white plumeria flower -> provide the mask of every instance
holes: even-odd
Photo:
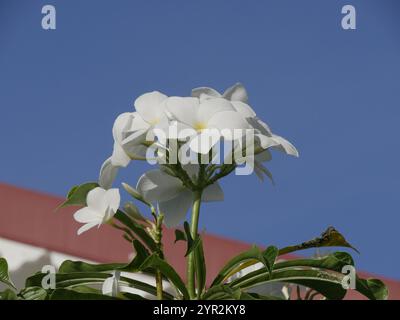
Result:
[[[227,140],[232,140],[235,138],[234,133],[234,129],[241,129],[243,135],[245,130],[250,128],[250,126],[239,112],[237,112],[231,102],[223,98],[213,98],[200,100],[198,97],[170,97],[166,103],[168,111],[181,125],[181,130],[186,129],[190,129],[193,134],[190,141],[190,147],[194,152],[204,154],[208,153],[213,146],[218,142],[221,137]]]
[[[118,116],[114,123],[112,133],[113,131],[114,145],[112,156],[105,161],[102,166],[100,171],[99,182],[100,186],[107,189],[111,187],[119,169],[128,165],[132,159],[137,159],[141,160],[145,159],[147,147],[145,143],[145,139],[148,126],[135,111],[131,113],[124,113]]]
[[[160,170],[156,169],[147,172],[140,177],[136,189],[140,192],[144,199],[150,203],[157,203],[160,211],[164,214],[164,222],[169,227],[176,227],[185,217],[194,200],[192,191],[186,188],[179,179],[171,176]],[[202,201],[206,202],[217,201],[222,201],[224,197],[222,189],[216,181],[215,183],[205,188],[202,194]],[[191,174],[191,172],[196,172],[195,167],[199,167],[196,165],[189,165],[183,167],[193,179],[195,174]]]
[[[90,191],[87,195],[86,200],[87,206],[75,212],[74,217],[75,220],[80,223],[85,223],[82,227],[81,226],[77,232],[78,236],[79,235],[88,230],[96,226],[100,227],[100,225],[106,223],[114,216],[118,209],[120,204],[120,194],[118,189],[112,189],[106,190],[100,187],[96,187]]]
[[[166,127],[168,123],[168,119],[165,112],[165,102],[167,96],[157,91],[153,91],[142,95],[135,100],[134,104],[137,111],[124,113],[118,116],[114,123],[113,129],[114,147],[112,156],[105,161],[102,166],[100,171],[99,184],[106,189],[111,187],[114,180],[118,172],[119,168],[127,166],[131,160],[146,160],[147,140],[150,131],[157,126]]]
[[[268,125],[258,118],[254,110],[247,104],[248,100],[247,90],[239,82],[225,91],[222,95],[214,89],[206,87],[200,87],[192,90],[192,96],[199,97],[201,101],[218,97],[229,100],[234,107],[236,111],[240,113],[245,118],[246,118],[251,127],[255,130],[255,134],[256,142],[262,149],[266,149],[270,147],[273,147],[290,155],[298,156],[298,152],[294,146],[287,140],[277,135],[273,134]]]

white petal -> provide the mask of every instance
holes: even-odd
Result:
[[[105,196],[106,192],[106,190],[100,187],[97,187],[89,191],[86,198],[86,202],[88,207],[98,212],[103,213],[104,213],[107,208],[107,205],[103,200]]]
[[[247,120],[252,128],[253,128],[259,133],[264,135],[271,136],[272,134],[271,130],[267,124],[260,119],[256,117],[252,118],[247,118]]]
[[[206,125],[208,122],[216,113],[224,111],[233,111],[235,110],[233,106],[230,102],[225,99],[219,98],[215,98],[211,99],[208,99],[201,102],[198,110],[197,117],[197,123]]]
[[[129,131],[146,130],[150,127],[149,123],[144,120],[140,115],[138,112],[133,112],[132,115],[133,115],[131,123],[131,126],[126,130]]]
[[[229,88],[224,92],[223,97],[229,100],[234,101],[241,101],[245,103],[247,103],[248,99],[247,91],[246,90],[242,84],[238,83],[236,83],[236,84]]]
[[[145,142],[146,140],[146,136],[148,132],[148,130],[141,129],[136,131],[127,133],[125,138],[122,140],[121,145],[125,151],[127,154],[129,149],[138,145]]]
[[[111,164],[116,167],[125,167],[129,164],[131,160],[122,147],[118,142],[115,142],[114,144],[113,153],[111,157]]]
[[[271,136],[267,136],[262,134],[257,134],[256,132],[255,136],[256,140],[263,149],[265,149],[276,146],[280,144],[277,140],[273,139]]]
[[[195,127],[196,123],[196,118],[199,107],[199,99],[191,97],[171,97],[167,99],[166,104],[168,110],[175,119],[188,125],[191,127]]]
[[[106,192],[104,195],[103,201],[107,206],[107,208],[111,209],[114,214],[118,209],[120,205],[120,194],[119,189],[115,188],[114,188],[106,191]]]
[[[203,201],[206,202],[223,201],[224,197],[224,195],[223,191],[218,182],[215,182],[215,183],[209,186],[203,191],[202,198]]]
[[[157,91],[146,93],[137,98],[134,103],[135,107],[137,111],[144,120],[151,124],[158,122],[164,115],[165,117],[164,111],[164,107],[162,103],[167,99],[167,96]]]
[[[184,191],[180,193],[175,197],[167,201],[159,202],[159,208],[162,213],[164,213],[164,221],[167,227],[175,227],[183,220],[184,220],[187,213],[192,204],[193,198],[192,192],[188,190],[184,190]]]
[[[298,157],[299,155],[299,154],[296,148],[288,141],[282,137],[275,135],[272,136],[272,137],[275,141],[279,143],[279,146],[274,147],[282,151],[283,151],[288,154],[291,155]]]
[[[114,141],[120,142],[122,141],[124,132],[130,128],[133,118],[133,114],[128,112],[126,113],[120,114],[116,119],[113,126],[113,129],[112,129]]]
[[[191,93],[192,97],[196,97],[200,99],[201,100],[212,98],[221,97],[221,94],[215,90],[211,88],[207,87],[197,87],[199,88],[194,88]]]
[[[233,134],[235,129],[241,129],[243,132],[238,131],[237,138],[246,133],[247,132],[243,131],[250,128],[247,122],[238,112],[234,111],[222,111],[224,112],[219,112],[214,115],[208,122],[210,127],[216,128],[220,130],[225,139],[232,140],[234,136]]]
[[[112,164],[111,158],[110,156],[103,164],[100,170],[99,180],[99,184],[101,188],[107,189],[111,187],[115,179],[119,169],[119,167]]]
[[[178,179],[167,174],[160,170],[156,169],[147,172],[141,176],[137,184],[136,188],[146,200],[152,203],[159,201],[166,201],[178,195],[177,194],[184,189],[182,182]]]
[[[247,104],[243,102],[239,101],[232,101],[231,103],[234,107],[236,111],[240,113],[243,117],[248,118],[256,117],[256,114],[254,110]]]
[[[205,129],[199,134],[192,138],[190,142],[190,149],[196,153],[207,154],[211,149],[219,140],[221,136],[219,131],[215,129]]]
[[[88,207],[84,207],[75,212],[73,217],[77,222],[82,223],[100,223],[103,216],[96,211]]]
[[[97,223],[95,222],[92,223],[88,223],[84,225],[78,229],[77,234],[79,235],[88,230],[100,224]]]

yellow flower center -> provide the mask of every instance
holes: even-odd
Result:
[[[197,122],[194,127],[194,129],[198,131],[203,131],[201,130],[207,129],[207,124],[202,122]]]

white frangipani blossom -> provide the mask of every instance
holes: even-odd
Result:
[[[169,227],[175,227],[185,218],[186,214],[193,203],[193,192],[185,187],[180,179],[171,176],[160,170],[156,169],[147,172],[140,177],[136,188],[141,194],[146,201],[154,204],[158,204],[159,209],[164,215],[164,222]],[[222,189],[216,181],[215,183],[205,188],[202,194],[202,201],[206,202],[217,201],[222,201],[224,197]],[[193,178],[194,175],[188,174]],[[188,168],[183,168],[188,171]]]
[[[165,112],[165,102],[167,96],[157,91],[153,91],[142,95],[135,100],[134,104],[137,111],[124,113],[118,116],[114,123],[113,130],[114,146],[112,156],[105,161],[102,166],[100,171],[99,184],[106,189],[111,187],[114,180],[118,172],[119,168],[127,166],[131,160],[146,160],[146,153],[149,142],[147,139],[149,135],[149,131],[158,126],[165,128],[169,122]]]
[[[100,225],[106,223],[114,216],[118,209],[120,204],[120,194],[118,189],[112,189],[106,190],[100,187],[97,187],[88,192],[86,199],[87,206],[75,212],[74,217],[75,220],[80,223],[85,223],[82,227],[81,226],[77,232],[78,236],[79,235],[88,230],[96,226],[100,227]]]
[[[236,111],[231,102],[223,98],[200,99],[196,97],[170,97],[166,103],[168,111],[181,125],[181,130],[185,129],[191,129],[194,134],[191,138],[190,142],[190,147],[194,152],[204,154],[208,153],[213,146],[218,142],[221,137],[227,140],[234,140],[234,130],[240,130],[250,129],[249,125],[240,113]]]
[[[271,147],[284,152],[289,155],[298,156],[298,152],[294,146],[288,141],[280,136],[273,134],[271,130],[267,124],[257,117],[255,112],[248,104],[248,98],[246,89],[239,82],[233,86],[227,89],[222,95],[214,89],[205,87],[196,88],[192,90],[192,96],[199,97],[201,101],[218,97],[229,100],[237,112],[241,114],[247,121],[250,126],[254,131],[256,147],[258,146],[263,149],[267,149]]]

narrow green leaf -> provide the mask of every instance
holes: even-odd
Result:
[[[176,243],[178,241],[187,241],[186,236],[184,232],[178,229],[176,229],[175,232],[175,239],[174,243]]]
[[[152,268],[160,270],[163,275],[180,291],[185,299],[189,299],[189,294],[185,285],[179,275],[172,266],[169,265],[166,261],[159,258],[157,254],[153,254],[147,258],[139,269],[144,270],[148,268]]]
[[[109,277],[113,275],[111,273],[101,272],[78,272],[74,273],[56,273],[56,288],[59,289],[59,288],[70,289],[77,286],[87,285],[102,284]],[[155,287],[153,286],[138,280],[125,277],[120,277],[120,284],[146,292],[156,296],[157,292]],[[38,273],[26,279],[26,287],[41,286],[41,282],[46,273]],[[163,297],[166,299],[173,299],[173,296],[168,293],[163,292]]]
[[[261,274],[257,272],[251,273],[239,279],[232,281],[229,285],[234,289],[247,289],[264,283],[277,282],[283,282],[301,285],[311,288],[320,293],[328,299],[340,300],[344,297],[347,291],[343,288],[342,283],[344,275],[336,272],[319,269],[300,269],[296,267],[278,270],[274,270],[271,275],[265,270]]]
[[[273,246],[269,246],[264,250],[262,254],[265,260],[264,263],[269,272],[271,273],[273,269],[275,261],[278,255],[278,253],[279,251],[277,247]]]
[[[44,289],[40,287],[28,287],[24,289],[18,294],[25,300],[45,300],[47,296],[47,291]]]
[[[85,206],[86,204],[86,198],[88,193],[93,189],[99,186],[97,182],[89,182],[76,186],[72,187],[70,191],[69,191],[66,199],[62,204],[57,207],[57,209],[70,206]]]
[[[157,246],[154,240],[147,232],[142,225],[139,224],[134,221],[122,211],[118,210],[114,216],[115,220],[116,219],[127,227],[136,235],[138,239],[142,241],[152,252],[157,250]]]
[[[64,289],[57,289],[53,291],[53,292],[50,296],[49,300],[120,300],[120,299],[113,297],[105,295],[93,293],[84,293],[78,292],[74,290]]]
[[[134,240],[133,245],[135,249],[136,254],[132,261],[127,265],[126,265],[121,269],[132,272],[141,271],[147,271],[140,268],[149,256],[150,255],[147,249],[143,246],[141,242]]]
[[[59,273],[66,273],[89,272],[101,272],[117,270],[126,266],[126,263],[122,263],[100,264],[92,264],[80,261],[77,261],[65,260],[61,265],[59,269]]]
[[[198,247],[200,243],[200,237],[198,234],[194,240],[191,235],[189,223],[186,220],[184,223],[185,237],[187,241],[187,249],[185,254],[185,258],[186,257]]]
[[[275,260],[274,253],[277,250],[273,248],[275,247],[268,248],[263,252],[256,246],[252,246],[252,248],[238,255],[233,258],[222,268],[217,276],[212,283],[211,287],[212,286],[219,284],[225,280],[234,273],[236,273],[236,267],[248,261],[252,261],[261,262],[265,265],[268,270],[271,271],[274,264],[271,265],[269,260]],[[265,259],[264,252],[267,257],[268,259]]]
[[[338,272],[341,272],[343,267],[347,265],[354,266],[354,262],[350,254],[343,252],[335,252],[333,253],[321,258],[316,258],[294,259],[281,262],[275,264],[274,269],[281,269],[293,267],[308,267],[325,269]]]

